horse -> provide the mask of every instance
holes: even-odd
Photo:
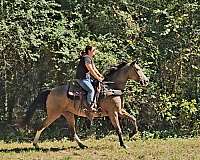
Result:
[[[29,107],[21,124],[27,124],[33,116],[34,112],[38,106],[46,105],[47,116],[42,123],[36,130],[37,130],[35,137],[33,141],[33,145],[35,148],[39,148],[38,143],[39,138],[42,132],[46,128],[57,119],[61,116],[64,116],[67,122],[70,131],[72,136],[72,139],[76,141],[78,145],[81,149],[88,148],[88,146],[84,145],[77,135],[75,127],[75,115],[83,117],[87,117],[86,110],[80,106],[80,99],[74,100],[70,98],[67,93],[68,92],[69,84],[67,84],[62,86],[58,86],[52,89],[47,89],[39,93],[33,102]],[[121,127],[119,122],[119,118],[127,118],[131,122],[134,127],[132,131],[128,136],[131,137],[137,133],[138,129],[135,117],[129,114],[123,107],[123,95],[109,95],[99,99],[98,104],[102,111],[96,112],[92,112],[93,117],[95,118],[108,116],[117,133],[121,147],[128,148],[124,143],[122,136],[122,132]],[[136,62],[129,63],[124,63],[117,66],[113,69],[113,67],[105,76],[105,81],[109,81],[114,83],[108,84],[111,88],[123,91],[128,80],[133,80],[139,82],[143,86],[147,86],[149,81],[147,77],[144,74],[142,70]]]

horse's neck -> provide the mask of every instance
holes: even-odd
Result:
[[[112,83],[112,88],[122,90],[126,89],[125,88],[126,83],[128,79],[128,68],[129,66],[127,65],[123,67],[117,71],[112,75],[110,76],[109,80],[115,83],[113,85]]]

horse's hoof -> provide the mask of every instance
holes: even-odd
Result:
[[[33,146],[36,148],[34,149],[39,149],[39,145],[37,143],[33,143]]]
[[[124,144],[120,146],[124,148],[124,149],[128,149],[129,147],[127,145]]]
[[[79,147],[82,149],[88,148],[89,147],[83,144],[79,144]]]
[[[129,139],[130,139],[137,134],[137,131],[133,131],[135,132],[129,133]]]
[[[134,135],[134,133],[129,133],[129,139],[131,139]]]

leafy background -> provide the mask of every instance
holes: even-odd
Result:
[[[95,60],[97,67],[103,73],[111,66],[125,60],[129,62],[135,59],[139,59],[139,63],[144,70],[145,74],[150,78],[150,85],[145,89],[141,88],[137,83],[130,81],[128,82],[125,93],[125,108],[137,118],[141,136],[161,138],[166,137],[199,136],[200,110],[200,15],[200,5],[198,0],[171,0],[167,1],[157,0],[117,0],[113,1],[107,0],[15,0],[1,0],[0,19],[0,116],[1,139],[6,139],[19,137],[27,133],[27,131],[16,130],[10,126],[15,120],[23,115],[28,106],[40,90],[44,88],[49,88],[63,84],[74,78],[75,69],[80,50],[83,50],[88,43],[96,46],[98,50]],[[96,121],[91,129],[86,119],[82,118],[77,118],[77,128],[80,135],[88,135],[92,132],[99,136],[104,136],[112,132],[112,128],[110,122],[105,118]],[[64,120],[61,118],[44,133],[44,137],[51,138],[66,136],[68,130]],[[39,124],[46,114],[43,110],[38,110],[29,129],[32,130],[37,122]],[[131,129],[128,122],[124,120],[122,122],[124,134]]]

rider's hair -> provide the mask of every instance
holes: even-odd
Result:
[[[92,46],[89,46],[89,45],[85,47],[85,51],[81,51],[80,54],[80,56],[83,56],[88,54],[89,53],[87,52],[92,50]]]
[[[86,46],[85,51],[87,55],[89,53],[87,52],[92,50],[92,46],[88,46],[90,45]]]

